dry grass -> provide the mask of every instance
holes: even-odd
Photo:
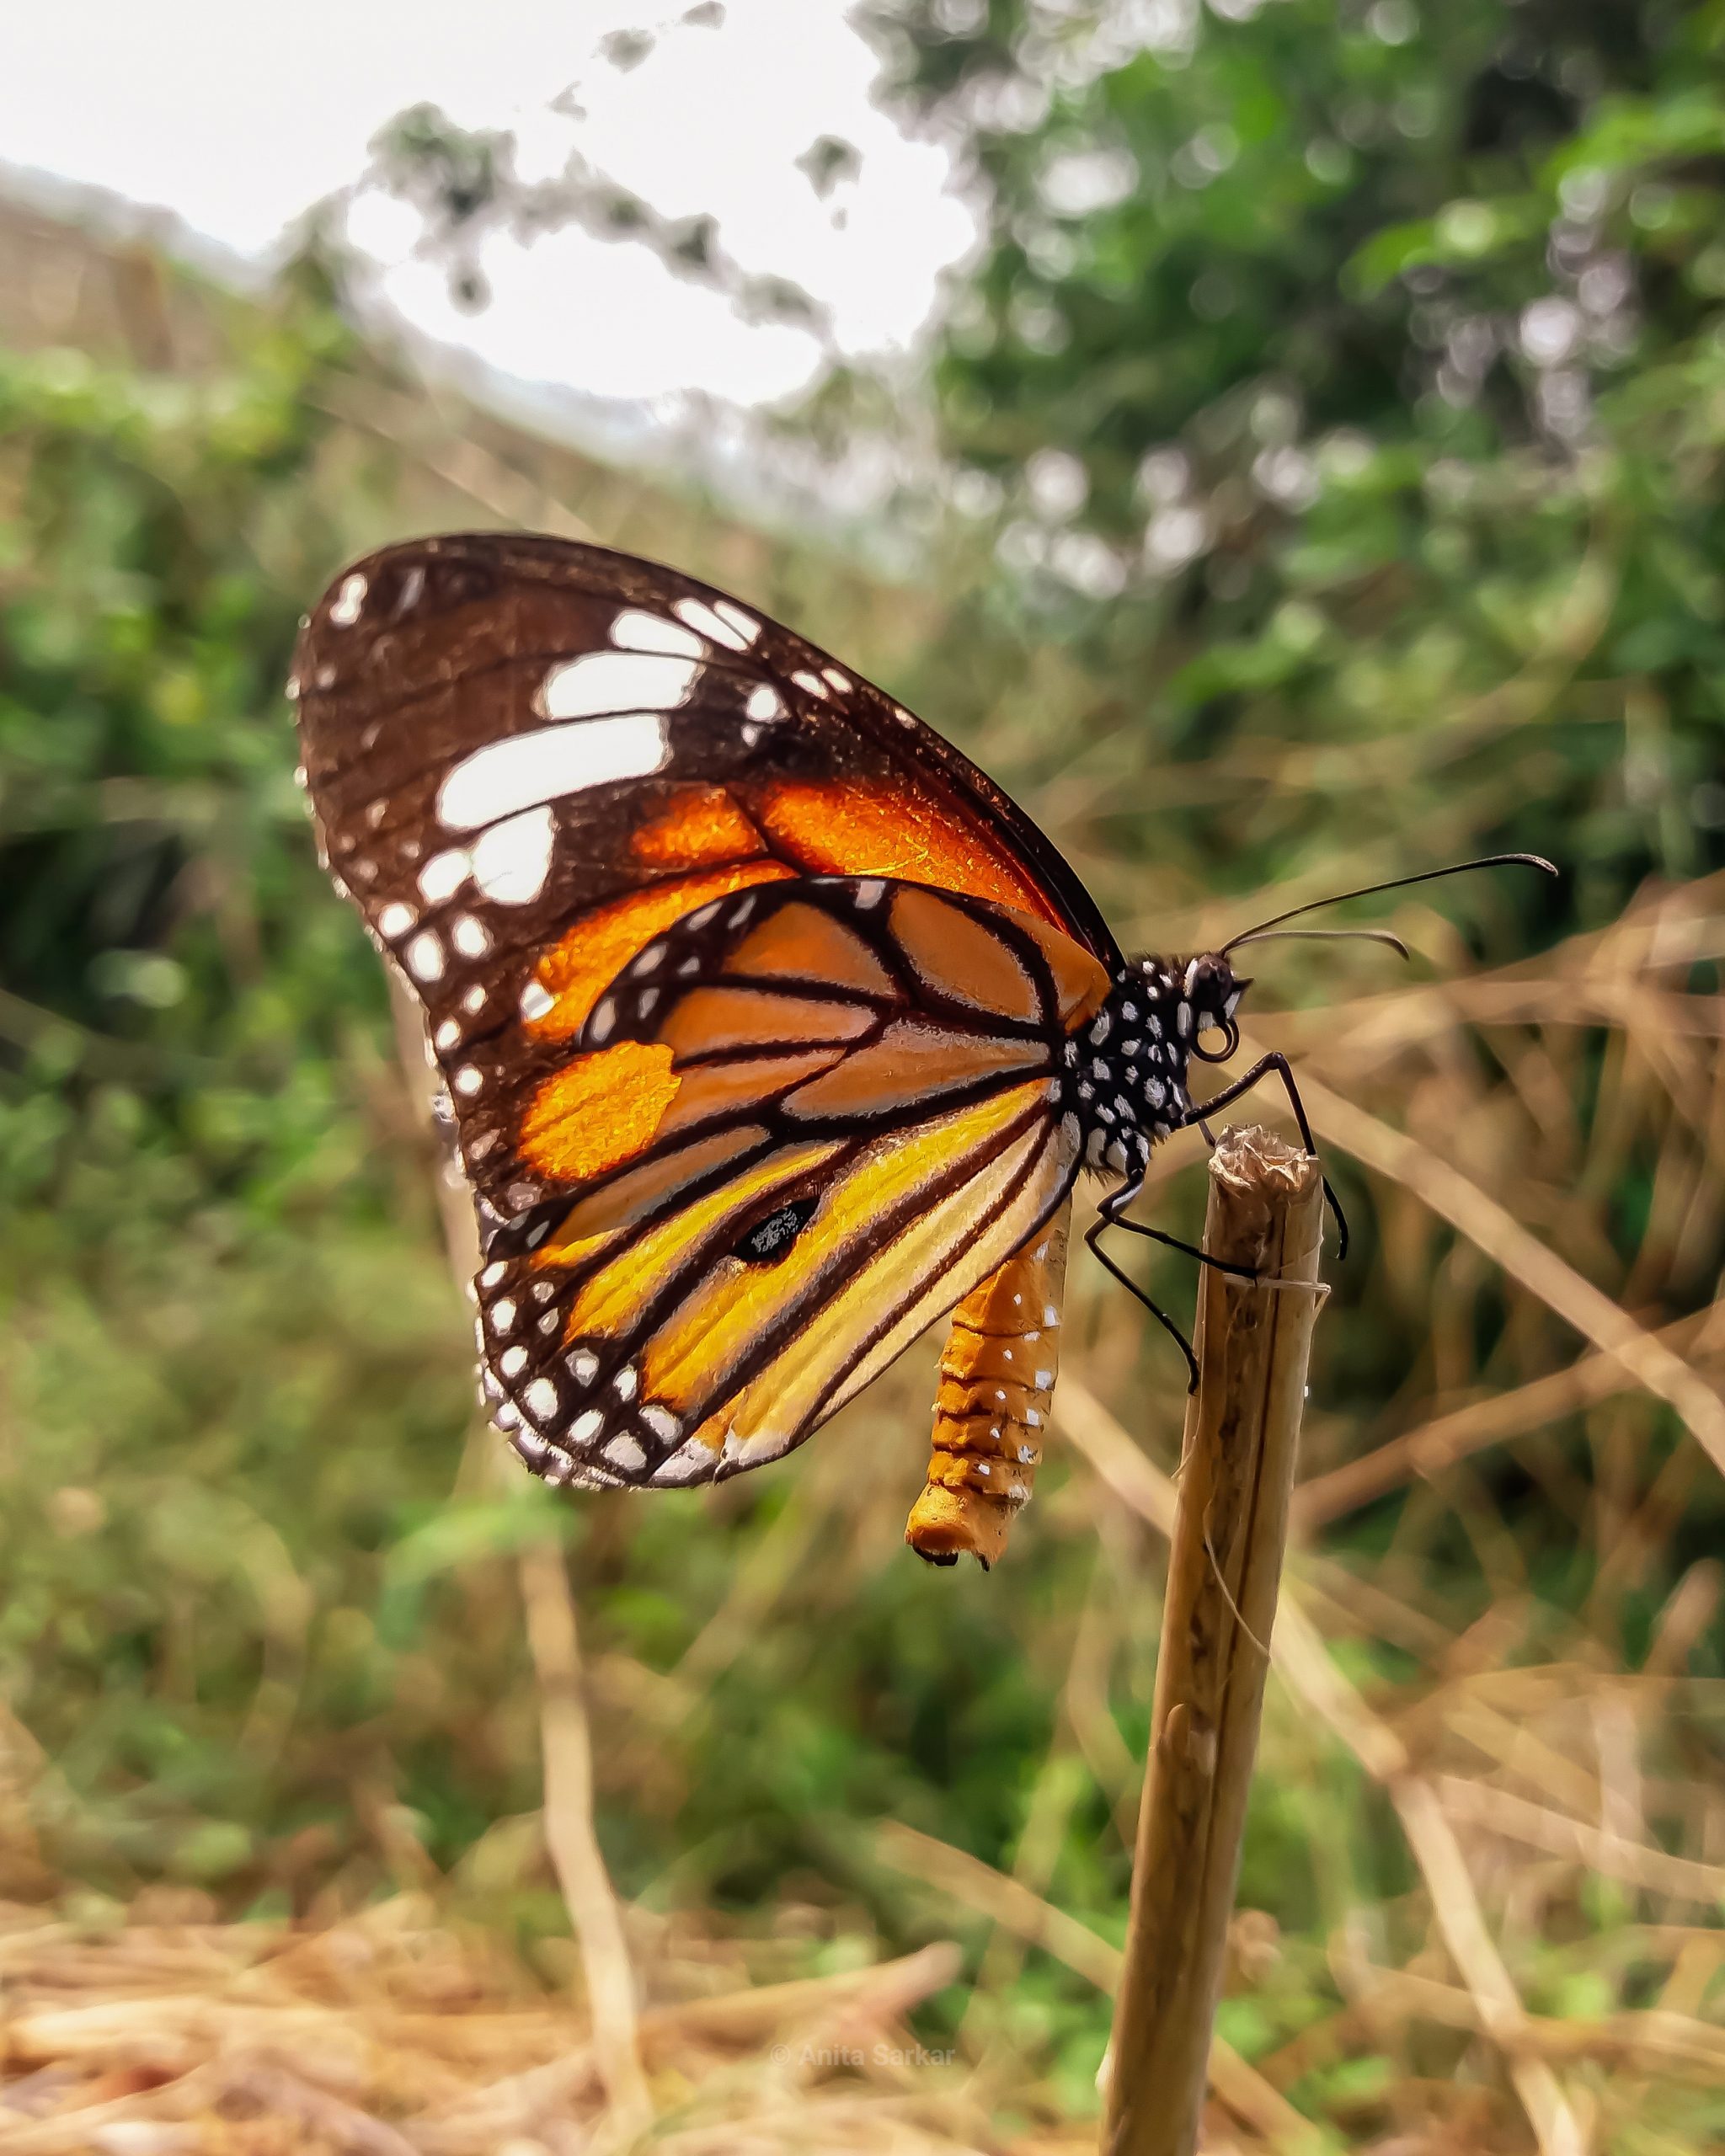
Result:
[[[1346,1268],[1319,1342],[1289,1588],[1278,1625],[1247,1874],[1231,1938],[1206,2145],[1217,2153],[1286,2148],[1315,2116],[1335,2142],[1390,2156],[1680,2156],[1725,2142],[1725,1689],[1718,1676],[1725,1310],[1714,1299],[1725,1217],[1725,1004],[1697,987],[1725,956],[1725,878],[1648,891],[1621,921],[1518,965],[1477,972],[1445,916],[1411,899],[1396,917],[1434,978],[1381,993],[1381,954],[1327,953],[1307,1009],[1257,1021],[1261,1040],[1295,1054],[1324,1147],[1370,1222],[1370,1264]],[[1020,1529],[1023,1566],[986,1583],[999,1648],[1055,1706],[1001,1870],[978,1858],[959,1815],[938,1834],[871,1816],[843,1822],[852,1844],[964,1941],[969,1993],[949,2062],[915,2057],[912,2015],[958,1967],[943,1945],[845,1975],[796,1979],[740,1925],[622,1909],[644,2081],[636,2090],[595,2055],[588,2011],[473,1919],[473,1897],[392,1821],[395,1791],[366,1757],[336,1789],[359,1823],[339,1882],[313,1881],[303,1923],[220,1923],[213,1899],[148,1887],[96,1919],[32,1836],[66,1791],[20,1731],[0,1760],[0,2148],[128,2156],[350,2150],[547,2156],[628,2146],[630,2108],[645,2100],[655,2147],[677,2151],[1077,2149],[1094,2130],[1070,2127],[1015,2009],[1050,1967],[1087,2004],[1118,1980],[1119,1882],[1135,1831],[1140,1758],[1124,1732],[1146,1707],[1182,1400],[1170,1358],[1076,1267],[1047,1486]],[[463,1625],[399,1651],[376,1732],[380,1753],[457,1726],[503,1791],[516,1761],[586,1711],[601,1810],[662,1818],[714,1697],[772,1641],[841,1630],[894,1563],[927,1418],[924,1378],[899,1370],[778,1479],[785,1497],[769,1523],[727,1545],[727,1581],[678,1657],[598,1632],[583,1674],[558,1646],[555,1595],[539,1597],[539,1714],[511,1662],[523,1626],[515,1568],[478,1554],[458,1567]],[[1176,911],[1169,886],[1090,843],[1120,785],[1081,764],[1039,803],[1126,924],[1188,948],[1249,915]],[[1337,782],[1318,752],[1253,741],[1154,781],[1230,802],[1268,785],[1295,818]],[[264,1657],[248,1741],[308,1751],[323,1739],[294,1718],[316,1597],[283,1555],[277,1661]],[[450,488],[494,515],[554,523],[553,502],[489,451],[415,481],[421,522],[456,520]],[[818,626],[882,674],[927,629],[896,595],[850,605],[828,575]],[[229,1726],[199,1707],[191,1620],[214,1575],[193,1574],[161,1665],[131,1679],[213,1748]],[[53,1483],[49,1517],[69,1539],[108,1506],[136,1550],[160,1490],[129,1469],[94,1492]],[[602,538],[675,552],[670,514],[593,474],[570,488]],[[1448,729],[1528,741],[1569,660],[1558,651]],[[1009,694],[991,755],[1007,779],[1073,685],[1065,675]],[[1349,785],[1396,787],[1445,737],[1410,731],[1349,756]],[[348,416],[430,470],[416,435],[446,424],[371,394]],[[543,1824],[569,1894],[594,1845],[585,1792]],[[772,597],[761,548],[708,537],[695,566]],[[377,1058],[377,1145],[419,1175],[398,1097]],[[1377,1329],[1421,1343],[1405,1370],[1326,1364],[1327,1342],[1365,1355]],[[610,1564],[636,1566],[641,1515],[597,1503]],[[841,1943],[879,1951],[838,1859]],[[1265,1908],[1296,1874],[1309,1915],[1281,1931]],[[273,1849],[259,1857],[259,1891],[298,1879]],[[702,1534],[734,1528],[734,1493],[719,1492]],[[1644,1212],[1612,1231],[1610,1207],[1632,1185]],[[423,1884],[366,1906],[392,1870]],[[446,1351],[442,1305],[415,1353]],[[1295,983],[1301,954],[1287,946],[1273,979]],[[1434,858],[1445,830],[1409,822]]]
[[[0,1913],[0,1967],[5,1987],[4,2065],[0,2070],[0,2145],[19,2156],[562,2156],[633,2145],[606,2100],[605,2068],[584,2016],[542,1992],[489,1939],[444,1926],[426,1897],[402,1896],[347,1924],[314,1932],[211,1922],[198,1896],[159,1892],[136,1903],[120,1929],[99,1934],[45,1912],[11,1905]],[[811,2149],[899,2152],[913,2156],[997,2147],[960,2073],[905,2064],[917,2051],[904,2016],[954,1974],[957,1950],[941,1946],[857,1974],[748,1988],[747,1968],[716,1949],[664,1935],[647,1968],[654,1998],[639,2030],[659,2148],[691,2156]]]
[[[1723,1331],[1717,1306],[1670,1318],[1720,1213],[1725,1090],[1713,1044],[1717,1003],[1685,990],[1686,968],[1725,945],[1718,883],[1653,893],[1621,926],[1526,965],[1265,1025],[1298,1049],[1326,1140],[1373,1167],[1385,1281],[1437,1280],[1430,1361],[1377,1429],[1316,1419],[1268,1700],[1263,1780],[1293,1802],[1324,1906],[1317,1956],[1247,1906],[1236,1921],[1206,2147],[1290,2148],[1310,2111],[1381,2151],[1685,2152],[1725,2131],[1725,1684],[1689,1672],[1719,1622],[1722,1567],[1703,1554],[1681,1569],[1636,1636],[1634,1615],[1708,1478]],[[1081,1278],[1058,1415],[1071,1470],[1025,1530],[1094,1540],[1093,1591],[1040,1644],[1064,1663],[1059,1720],[1009,1877],[938,1838],[888,1822],[872,1852],[985,1944],[953,2059],[919,2058],[906,2015],[953,1978],[956,1953],[941,1947],[842,1977],[761,1984],[750,1950],[625,1909],[641,2011],[642,2091],[611,2090],[586,2020],[489,1939],[412,1894],[318,1929],[168,1919],[146,1892],[115,1929],[86,1929],[48,1905],[9,1908],[4,1925],[4,2148],[22,2152],[509,2151],[510,2156],[631,2146],[644,2101],[654,2147],[680,2151],[997,2149],[1086,2146],[1087,2127],[1056,2132],[1048,2090],[1002,2038],[997,2011],[1036,1951],[1103,1993],[1116,1982],[1118,1947],[1049,1895],[1078,1778],[1107,1792],[1118,1843],[1131,1845],[1139,1774],[1115,1703],[1141,1684],[1143,1589],[1172,1514],[1172,1486],[1133,1430],[1145,1398],[1114,1321]],[[670,1725],[764,1630],[809,1619],[809,1553],[843,1546],[852,1566],[895,1536],[900,1492],[863,1508],[836,1454],[814,1460],[679,1667],[654,1673],[611,1652],[586,1676],[602,1726]],[[1545,1593],[1487,1476],[1512,1452],[1589,1570],[1587,1593],[1567,1610]],[[1597,1182],[1635,1147],[1649,1160],[1650,1220],[1632,1267],[1615,1278],[1592,1226]],[[1557,1117],[1582,1019],[1605,1033],[1592,1133]],[[1356,1508],[1413,1490],[1381,1549],[1335,1540]],[[1274,2041],[1253,2036],[1251,2009],[1293,1987],[1322,2005]],[[1503,1292],[1508,1310],[1484,1369],[1470,1343],[1476,1303]],[[1592,1471],[1578,1475],[1551,1437],[1558,1417],[1581,1417]],[[1648,1452],[1649,1395],[1685,1426],[1667,1453]],[[1457,1530],[1474,1555],[1476,1591],[1458,1595],[1451,1555]],[[9,1819],[25,1815],[29,1748],[19,1739]],[[1482,1022],[1504,1080],[1459,1049]],[[1157,1450],[1178,1407],[1172,1383],[1150,1434]],[[1368,1844],[1388,1837],[1401,1858],[1375,1874]],[[1377,1111],[1405,1098],[1407,1134]]]

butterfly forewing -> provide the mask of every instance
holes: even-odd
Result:
[[[331,872],[422,1001],[481,1214],[480,1337],[488,1396],[529,1463],[563,1480],[690,1482],[754,1464],[794,1444],[937,1315],[1007,1262],[1060,1204],[1076,1170],[1076,1139],[1053,1111],[1057,1065],[1119,958],[1090,899],[1028,819],[937,734],[793,632],[678,573],[571,542],[473,534],[414,542],[370,557],[337,579],[304,628],[293,675],[310,800]]]

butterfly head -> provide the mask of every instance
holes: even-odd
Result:
[[[1236,1051],[1240,1042],[1234,1014],[1251,980],[1236,976],[1225,955],[1213,952],[1195,956],[1172,969],[1178,979],[1180,999],[1176,1020],[1183,1038],[1189,1038],[1192,1053],[1204,1061],[1224,1061]],[[1220,1045],[1210,1043],[1208,1037],[1220,1033]],[[1182,1014],[1188,1012],[1190,1017],[1182,1023]]]
[[[1131,988],[1148,998],[1153,1023],[1164,1043],[1167,1060],[1181,1076],[1190,1056],[1213,1062],[1226,1060],[1239,1046],[1235,1012],[1252,980],[1236,975],[1225,954],[1211,952],[1188,957],[1146,957],[1136,962]]]

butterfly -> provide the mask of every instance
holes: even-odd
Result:
[[[995,1561],[1033,1485],[1055,1380],[1072,1190],[1084,1169],[1113,1181],[1089,1239],[1124,1219],[1156,1144],[1196,1120],[1189,1067],[1232,1054],[1242,991],[1226,951],[1129,960],[1060,851],[1006,793],[927,724],[792,630],[675,569],[559,538],[485,533],[429,537],[378,551],[339,574],[302,627],[290,680],[320,857],[419,1001],[478,1222],[482,1262],[475,1283],[482,1398],[526,1466],[556,1485],[684,1487],[725,1478],[787,1454],[944,1315],[931,1462],[905,1538],[930,1562]],[[1207,1113],[1278,1075],[1312,1145],[1285,1061],[1270,1054],[1204,1103]]]

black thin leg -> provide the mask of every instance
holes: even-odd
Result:
[[[1316,1150],[1310,1125],[1287,1059],[1280,1052],[1270,1052],[1248,1070],[1194,1111],[1189,1119],[1202,1125],[1204,1118],[1233,1103],[1273,1072],[1279,1075],[1295,1114],[1305,1150],[1314,1156]],[[1324,1194],[1337,1225],[1338,1237],[1338,1260],[1346,1257],[1349,1238],[1346,1219],[1328,1177],[1322,1178]]]
[[[1188,1395],[1196,1391],[1199,1381],[1199,1369],[1192,1346],[1176,1322],[1102,1249],[1098,1238],[1106,1226],[1113,1224],[1103,1214],[1087,1230],[1083,1240],[1106,1270],[1145,1306],[1180,1347],[1189,1370]]]
[[[1155,1227],[1126,1219],[1111,1209],[1109,1201],[1099,1209],[1105,1224],[1156,1241],[1201,1263],[1242,1279],[1256,1280],[1258,1277],[1254,1269],[1218,1258],[1196,1246]]]

